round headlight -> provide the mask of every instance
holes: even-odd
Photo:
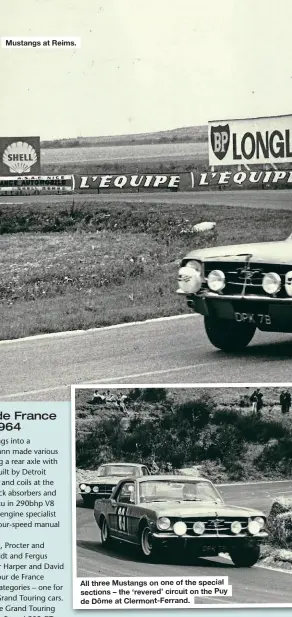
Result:
[[[208,286],[212,291],[217,292],[222,290],[225,286],[225,275],[223,271],[219,270],[212,270],[209,274],[207,280]]]
[[[205,526],[204,522],[200,521],[196,521],[193,526],[193,530],[197,535],[201,535],[203,534],[205,530]]]
[[[98,493],[99,491],[99,487],[98,486],[94,486],[92,490],[93,490],[94,493]]]
[[[270,294],[274,294],[278,292],[280,290],[281,286],[281,279],[279,275],[277,273],[273,272],[269,272],[264,275],[262,283],[263,288],[266,293]]]
[[[254,521],[255,520],[260,526],[260,530],[261,529],[265,526],[265,519],[262,517],[255,517]]]
[[[192,294],[197,292],[200,288],[202,284],[202,278],[201,273],[192,267],[187,265],[179,269],[178,282],[179,287],[184,293],[188,294]]]
[[[231,529],[232,533],[237,534],[239,534],[241,532],[242,528],[242,526],[240,522],[238,521],[233,521],[231,525]]]
[[[261,527],[259,522],[255,520],[253,520],[248,523],[248,528],[249,532],[253,535],[255,535],[260,532]]]
[[[85,484],[81,484],[80,486],[80,490],[84,491],[86,489],[86,485]]]
[[[202,273],[202,264],[199,262],[195,260],[189,260],[186,265],[186,266],[191,268],[195,270],[201,275]]]
[[[162,517],[158,519],[157,524],[157,528],[160,530],[167,530],[170,528],[171,524],[170,519],[167,517]]]
[[[182,521],[178,521],[174,524],[173,529],[174,533],[179,536],[182,536],[186,533],[187,529],[187,525]]]
[[[91,491],[91,487],[87,485],[86,484],[84,490],[86,493],[90,493]]]
[[[286,273],[285,278],[285,286],[286,292],[288,296],[292,297],[292,271],[290,271]]]

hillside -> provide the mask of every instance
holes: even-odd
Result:
[[[115,402],[98,405],[91,401],[93,392],[89,390],[76,391],[76,467],[83,469],[95,469],[102,462],[113,460],[143,462],[151,466],[155,463],[162,472],[170,468],[177,469],[195,466],[200,468],[202,473],[216,482],[267,478],[272,479],[290,477],[292,469],[292,423],[290,415],[282,415],[279,404],[280,388],[263,388],[264,408],[260,414],[252,413],[249,399],[253,389],[249,388],[194,388],[122,390],[129,396],[124,412]]]
[[[130,134],[111,136],[87,137],[83,137],[79,136],[75,138],[68,139],[48,140],[41,142],[41,148],[57,148],[82,147],[128,145],[141,145],[165,143],[207,142],[207,125],[186,127],[162,131],[147,133]]]

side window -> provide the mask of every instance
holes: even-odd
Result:
[[[147,467],[142,466],[144,467],[142,467],[142,472],[143,476],[148,475],[149,475],[149,471],[148,471]]]
[[[117,497],[117,502],[122,503],[134,503],[134,483],[132,482],[127,482],[123,484]]]

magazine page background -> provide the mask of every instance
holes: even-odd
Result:
[[[159,45],[159,21],[167,19],[168,5],[167,1],[150,2],[136,28],[131,26],[131,7],[137,6],[135,0],[108,0],[97,3],[93,0],[82,3],[78,0],[27,0],[2,0],[1,36],[81,36],[81,47],[71,52],[67,49],[44,50],[28,49],[0,50],[0,67],[3,84],[1,102],[2,135],[40,135],[42,139],[96,135],[140,132],[139,117],[146,118],[145,131],[173,128],[178,124],[174,110],[194,100],[184,124],[194,125],[203,122],[197,114],[203,107],[198,94],[203,91],[207,101],[217,100],[219,92],[224,91],[225,96],[207,110],[212,119],[211,109],[216,108],[216,118],[234,116],[235,110],[238,117],[290,112],[292,80],[282,96],[281,91],[290,57],[285,53],[275,60],[281,38],[284,44],[290,37],[289,5],[285,1],[280,6],[247,0],[243,4],[228,0],[218,5],[214,1],[208,9],[213,32],[202,32],[202,53],[198,60],[189,56],[186,44],[182,63],[176,67],[176,22],[170,18],[172,52]],[[63,599],[56,610],[56,617],[71,617],[76,614],[72,606],[71,411],[69,401],[62,403],[1,403],[1,411],[11,413],[15,411],[57,413],[55,422],[22,422],[22,431],[13,436],[31,440],[33,448],[59,449],[58,464],[49,470],[57,491],[56,508],[61,525],[58,530],[18,530],[1,538],[0,542],[45,542],[52,562],[65,562],[65,569],[58,572],[46,571],[44,584],[63,584]],[[76,374],[69,377],[46,363],[47,355],[45,349],[42,356],[44,362],[39,371],[31,368],[31,384],[18,383],[18,365],[23,365],[22,355],[15,354],[15,370],[2,385],[5,392],[19,392],[20,388],[34,392],[41,387],[53,390],[61,380],[62,395],[66,396],[64,382],[68,385],[80,378],[81,363],[75,367]],[[291,609],[263,609],[229,609],[230,617],[271,613],[275,615],[291,614]],[[248,71],[256,54],[259,32],[256,25],[262,15],[262,32],[271,31],[263,43],[261,68],[254,63],[255,72]],[[97,13],[103,17],[107,10],[111,23],[111,40],[104,28],[90,29]],[[162,82],[169,91],[169,106],[165,107],[156,94]],[[143,42],[140,31],[146,18],[148,28],[153,27],[153,40]],[[246,61],[245,69],[233,91],[233,77]],[[112,124],[108,111],[112,107],[121,111]],[[202,615],[213,616],[218,610],[197,609]],[[103,70],[97,69],[96,49],[103,60]],[[199,11],[194,17],[194,31],[199,28]],[[133,49],[139,43],[139,53],[132,64]],[[171,616],[183,615],[184,611],[171,609]],[[159,72],[154,73],[155,64],[162,55]],[[134,617],[149,612],[138,610],[132,612]],[[271,100],[270,82],[274,80],[274,94]],[[193,82],[193,66],[200,64]],[[205,54],[206,43],[205,36],[209,41],[209,55]],[[0,438],[9,437],[13,434],[2,431]],[[245,38],[243,23],[250,28]],[[126,96],[124,90],[126,77],[129,81]],[[233,19],[236,26],[243,25],[240,33],[232,23]],[[162,612],[150,609],[155,617]],[[248,83],[249,98],[244,97]],[[273,19],[276,10],[279,24]],[[122,41],[122,45],[114,45],[115,40]],[[127,117],[126,126],[119,121]],[[103,50],[108,42],[107,57]],[[51,382],[46,384],[50,369]],[[201,10],[206,11],[206,4],[202,3]],[[35,381],[37,375],[41,376],[36,386]],[[204,84],[208,74],[208,89]],[[86,130],[82,122],[86,115]]]

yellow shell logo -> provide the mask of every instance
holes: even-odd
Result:
[[[14,172],[18,174],[21,173],[25,173],[29,172],[31,168],[37,161],[37,156],[35,151],[33,147],[27,143],[19,141],[11,144],[6,148],[3,154],[3,163],[8,166],[11,173]]]

